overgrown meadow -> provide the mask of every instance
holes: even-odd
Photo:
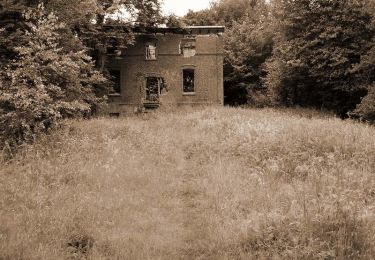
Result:
[[[206,108],[206,109],[150,114],[118,119],[100,119],[88,121],[68,121],[51,135],[42,137],[35,145],[26,146],[10,161],[0,163],[0,259],[248,259],[375,259],[375,127],[348,121],[306,110],[258,110],[227,108]]]

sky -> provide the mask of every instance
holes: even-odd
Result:
[[[209,7],[210,0],[163,0],[163,10],[165,14],[169,14],[173,13],[179,16],[181,16],[185,15],[188,11],[190,9],[194,11],[196,11],[204,9],[208,7]]]

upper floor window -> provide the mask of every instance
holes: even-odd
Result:
[[[194,69],[183,69],[183,92],[186,93],[194,93],[195,91],[194,80],[195,82],[195,76]]]
[[[180,53],[186,58],[192,57],[196,55],[196,42],[195,38],[184,38],[181,40],[180,47]]]
[[[154,43],[146,43],[146,60],[155,60],[157,59],[156,48],[156,44]]]
[[[111,94],[120,94],[121,92],[121,73],[119,69],[112,69],[108,71],[111,77],[111,79],[113,83],[113,90]]]

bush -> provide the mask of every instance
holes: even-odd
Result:
[[[367,95],[362,99],[360,104],[357,107],[350,115],[351,117],[356,118],[367,121],[375,122],[375,84],[373,84],[369,89],[369,91]]]
[[[2,66],[0,74],[0,94],[0,148],[7,147],[11,149],[23,143],[32,141],[41,133],[47,132],[52,126],[57,124],[62,118],[79,117],[90,115],[92,106],[103,100],[94,94],[94,85],[104,83],[105,79],[95,70],[90,57],[85,53],[85,49],[80,43],[66,28],[64,23],[59,22],[56,16],[52,13],[46,13],[43,5],[39,5],[36,9],[30,9],[23,14],[23,20],[18,22],[23,24],[22,35],[27,43],[23,45],[15,45],[12,50],[15,54],[15,58]],[[76,41],[76,45],[83,47],[72,50],[65,49],[63,43],[68,36],[72,41]],[[3,31],[3,37],[14,37],[14,34]]]

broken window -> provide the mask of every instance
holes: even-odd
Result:
[[[159,98],[161,94],[165,93],[167,91],[166,86],[164,79],[165,78],[159,77],[146,77],[146,100],[152,102],[159,102]]]
[[[156,44],[154,43],[146,43],[146,60],[155,60],[157,59],[156,54]]]
[[[180,47],[180,52],[183,56],[187,58],[190,57],[195,56],[196,52],[196,42],[195,38],[184,38],[181,40]]]
[[[112,69],[113,70],[109,70],[109,73],[111,77],[111,79],[113,83],[113,90],[111,94],[120,94],[121,92],[121,74],[120,70],[116,70]]]
[[[183,92],[186,93],[193,93],[195,92],[194,85],[194,80],[195,76],[194,73],[194,69],[183,69]]]

